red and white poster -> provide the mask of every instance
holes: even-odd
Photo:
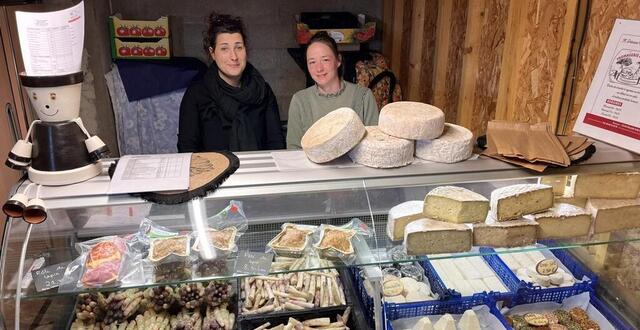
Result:
[[[640,153],[640,21],[617,19],[610,35],[595,75],[590,86],[574,128],[575,132],[618,146],[636,153]]]

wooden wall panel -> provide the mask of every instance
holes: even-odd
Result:
[[[462,72],[463,58],[469,0],[456,0],[452,1],[438,1],[438,8],[436,34],[436,40],[433,79],[433,104],[444,111],[447,122],[457,122],[457,109],[459,101],[460,87]]]
[[[469,0],[469,8],[467,20],[467,28],[464,51],[460,94],[457,115],[458,123],[470,129],[477,136],[485,133],[488,121],[494,118],[495,114],[499,80],[501,76],[501,66],[509,4],[509,0]]]
[[[570,118],[561,118],[561,120],[566,120],[567,124],[564,131],[568,132],[572,130],[581,108],[583,102],[600,60],[603,51],[616,18],[636,19],[640,19],[640,0],[592,0],[589,15],[586,33],[579,60],[575,81],[574,91],[571,103],[571,108],[568,114]]]
[[[514,121],[535,122],[550,121],[555,130],[560,99],[553,100],[554,92],[556,97],[561,97],[561,89],[564,85],[564,79],[568,57],[568,45],[563,47],[563,42],[570,43],[577,6],[577,0],[529,0],[511,2],[505,42],[506,46],[502,64],[502,77],[499,90],[496,118]],[[565,29],[566,22],[569,26]]]
[[[433,103],[433,90],[435,66],[436,32],[435,34],[438,16],[438,1],[434,0],[427,0],[424,9],[424,18],[422,24],[422,40],[417,42],[413,47],[417,48],[420,54],[419,61],[422,63],[419,71],[419,78],[417,86],[413,86],[416,92],[410,94],[410,100]]]

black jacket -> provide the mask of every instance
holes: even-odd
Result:
[[[226,83],[219,75],[217,66],[213,63],[209,68],[202,79],[193,83],[187,90],[181,102],[179,119],[178,146],[178,152],[193,152],[226,150],[233,151],[242,151],[284,149],[285,143],[281,128],[278,106],[273,91],[260,74],[251,64],[247,63],[241,79],[241,87],[237,88]]]

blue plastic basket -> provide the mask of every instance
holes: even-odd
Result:
[[[510,292],[494,292],[492,291],[487,293],[488,295],[497,301],[512,301],[519,287],[517,283],[507,281],[511,278],[503,276],[504,269],[509,270],[507,266],[498,258],[495,258],[498,260],[489,260],[485,258],[490,267],[502,281]],[[423,268],[428,271],[433,273],[433,277],[437,278],[439,283],[442,283],[443,287],[442,291],[446,293],[447,297],[461,297],[461,293],[453,289],[447,289],[433,266],[429,261],[423,261]],[[492,263],[499,263],[495,267]],[[482,247],[479,252],[483,252]],[[503,267],[499,267],[501,263]]]
[[[626,322],[617,314],[610,309],[600,300],[596,296],[594,292],[590,290],[589,292],[590,298],[590,304],[594,306],[611,324],[615,329],[620,330],[630,330],[635,328]],[[559,300],[552,299],[548,300],[542,300],[539,302],[554,302],[561,303],[564,298]],[[509,330],[514,329],[508,325],[507,328]],[[550,294],[547,298],[553,298]]]
[[[355,284],[358,295],[363,307],[364,311],[365,317],[370,327],[374,328],[374,303],[372,298],[368,295],[364,286],[364,281],[359,274],[360,269],[356,267],[350,267],[350,271]]]
[[[392,322],[397,319],[415,317],[425,315],[442,315],[447,313],[452,314],[461,314],[465,311],[479,305],[487,305],[492,313],[502,324],[506,329],[510,329],[506,320],[496,307],[495,300],[490,296],[482,292],[471,297],[457,297],[451,298],[445,301],[433,301],[416,303],[396,304],[397,305],[402,305],[402,314],[391,314],[388,308],[395,304],[385,304],[384,311],[386,326],[386,330],[393,330]]]
[[[495,250],[491,248],[484,247],[480,249],[483,254],[483,256],[502,279],[504,283],[508,285],[509,289],[517,293],[509,305],[533,303],[547,301],[561,301],[566,298],[580,293],[592,290],[597,282],[597,276],[591,272],[570,256],[568,252],[563,249],[554,249],[550,250],[557,259],[577,278],[582,280],[585,276],[589,279],[568,287],[548,288],[538,287],[526,282],[520,280],[506,265],[499,257]]]

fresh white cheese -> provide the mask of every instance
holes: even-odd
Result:
[[[504,285],[497,277],[493,276],[493,277],[484,278],[483,281],[488,288],[492,291],[497,292],[508,292],[507,288]]]
[[[463,314],[458,324],[458,329],[463,330],[480,330],[481,328],[480,322],[476,314],[473,310],[466,310]]]
[[[461,272],[464,279],[469,280],[479,279],[483,277],[478,270],[473,266],[467,258],[454,258],[453,262],[458,270]]]
[[[453,317],[449,314],[444,314],[434,325],[434,330],[456,330],[456,323]]]
[[[410,329],[413,330],[433,330],[433,326],[429,318],[427,317],[423,317],[418,320],[418,322]]]
[[[473,148],[473,135],[471,131],[464,127],[457,125],[446,123],[442,135],[438,138],[427,140],[417,140],[415,153],[418,158],[430,161],[444,163],[453,163],[462,161],[471,157]]]

